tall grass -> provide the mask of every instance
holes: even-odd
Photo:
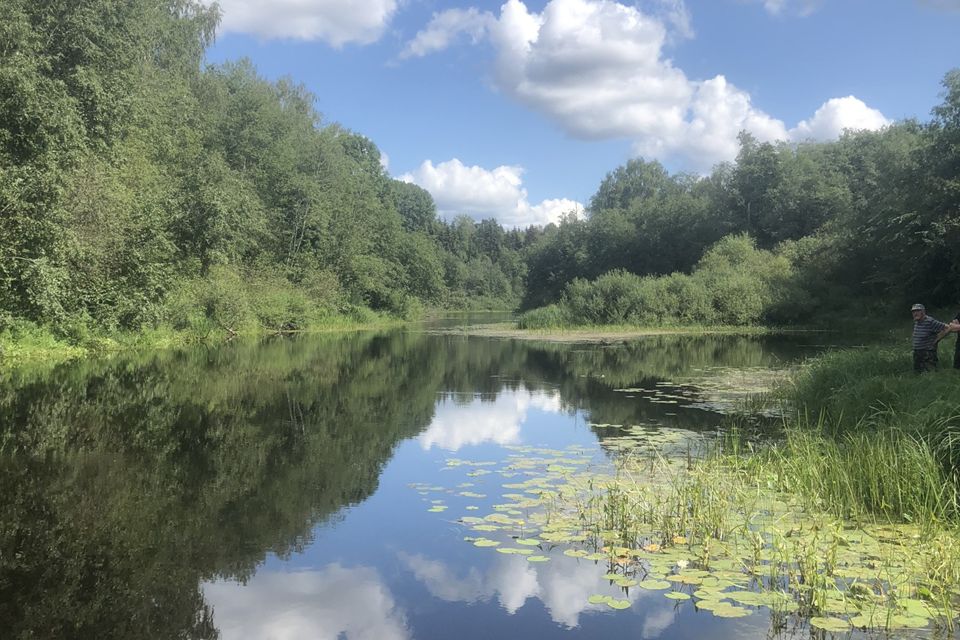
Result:
[[[751,463],[765,468],[779,490],[801,497],[808,509],[828,512],[842,518],[911,522],[923,524],[948,522],[958,516],[960,501],[955,475],[946,469],[929,443],[922,437],[895,429],[872,432],[852,432],[836,437],[824,435],[821,425],[792,425],[787,431],[784,441],[766,450]]]
[[[909,350],[905,347],[880,346],[863,349],[831,352],[805,366],[784,393],[788,400],[801,414],[816,420],[817,430],[830,437],[841,438],[856,434],[878,434],[894,431],[923,443],[924,447],[930,450],[947,470],[960,468],[960,371],[946,369],[922,375],[913,374]]]

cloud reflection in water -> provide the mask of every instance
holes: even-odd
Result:
[[[514,391],[504,390],[492,401],[475,398],[467,404],[445,397],[437,406],[433,420],[429,426],[419,437],[419,442],[424,451],[435,447],[455,452],[465,446],[486,443],[505,445],[520,443],[521,426],[527,418],[528,410],[533,409],[553,413],[561,412],[561,400],[559,392],[520,390]]]
[[[334,563],[319,571],[305,571],[286,573],[260,572],[245,585],[229,581],[216,581],[202,586],[206,601],[213,607],[213,617],[223,640],[300,640],[304,638],[315,640],[406,640],[412,637],[402,611],[398,609],[390,592],[384,585],[377,571],[369,567],[347,568]]]
[[[446,601],[472,603],[497,598],[504,609],[512,616],[529,598],[538,597],[544,604],[554,622],[570,629],[578,627],[580,615],[586,611],[609,612],[607,605],[590,605],[588,599],[593,593],[604,592],[602,576],[606,573],[605,567],[588,562],[565,561],[559,558],[545,564],[532,565],[520,556],[499,556],[486,574],[472,567],[465,576],[459,576],[444,563],[418,554],[401,554],[400,560],[428,590],[433,596]],[[672,624],[677,614],[670,608],[662,609],[658,608],[647,614],[643,628],[643,638],[656,637]],[[654,593],[632,589],[628,599],[635,602]]]

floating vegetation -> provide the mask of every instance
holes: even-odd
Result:
[[[777,491],[776,470],[719,456],[697,457],[670,455],[704,443],[702,436],[682,430],[620,427],[619,434],[603,440],[603,448],[616,451],[616,467],[596,452],[515,447],[497,472],[518,473],[522,480],[484,489],[509,502],[486,506],[491,511],[482,517],[463,515],[458,522],[473,531],[490,532],[495,538],[466,537],[474,546],[495,548],[498,553],[523,555],[531,563],[552,561],[604,563],[606,584],[626,595],[633,589],[660,591],[677,606],[689,607],[722,618],[744,617],[761,608],[802,620],[814,628],[829,632],[864,630],[915,630],[933,626],[952,631],[960,602],[960,537],[942,525],[846,521],[796,495]],[[595,593],[587,602],[627,610],[631,600]],[[476,466],[460,460],[457,465],[476,470]],[[412,484],[414,489],[439,489]]]
[[[762,367],[743,368],[712,367],[696,371],[698,375],[658,382],[654,389],[638,388],[621,388],[615,390],[624,393],[629,397],[639,396],[654,404],[675,404],[687,408],[697,408],[724,414],[735,412],[749,399],[761,397],[770,397],[776,388],[791,375],[791,370]],[[782,417],[783,411],[780,403],[768,402],[750,406],[753,413],[767,417]]]

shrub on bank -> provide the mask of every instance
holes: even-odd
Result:
[[[530,317],[520,327],[535,321],[564,319],[570,325],[651,325],[696,324],[746,326],[769,322],[795,321],[809,298],[799,286],[789,260],[784,256],[758,249],[752,239],[744,234],[724,238],[706,252],[691,274],[675,273],[658,277],[637,275],[621,270],[610,271],[593,280],[575,279],[566,288],[558,305],[562,313],[554,310]]]
[[[517,323],[518,328],[525,329],[551,329],[567,327],[571,324],[566,310],[559,305],[555,304],[531,310],[519,316]]]

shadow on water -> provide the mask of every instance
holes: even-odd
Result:
[[[807,351],[797,342],[764,338],[720,337],[652,338],[617,347],[531,344],[517,341],[395,332],[240,343],[61,366],[46,372],[18,370],[0,381],[0,624],[5,637],[218,638],[214,617],[200,583],[220,579],[249,580],[270,553],[284,558],[309,546],[315,525],[338,517],[344,507],[365,501],[377,490],[381,472],[399,443],[427,429],[441,395],[494,400],[504,390],[547,389],[559,393],[563,412],[582,412],[591,423],[632,424],[655,422],[705,429],[717,425],[717,414],[641,401],[615,389],[649,386],[713,366],[766,367],[792,361]]]

